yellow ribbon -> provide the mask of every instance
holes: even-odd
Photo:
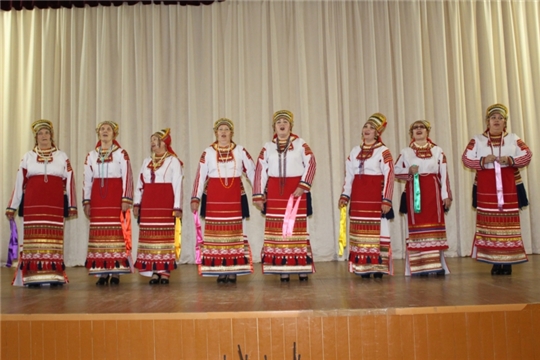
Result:
[[[182,225],[180,219],[181,218],[176,217],[175,224],[175,248],[176,260],[179,260],[181,251],[181,239]]]
[[[347,224],[347,206],[343,206],[340,211],[340,216],[339,237],[339,241],[338,239],[339,247],[339,256],[342,256],[345,248],[347,244],[347,238],[346,234],[347,228],[346,230]]]

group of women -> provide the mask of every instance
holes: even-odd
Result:
[[[215,276],[218,283],[236,282],[238,276],[254,273],[249,241],[243,231],[243,219],[249,217],[249,205],[241,176],[246,176],[253,188],[253,203],[266,217],[261,258],[263,274],[278,274],[282,282],[289,282],[292,274],[304,281],[315,271],[306,218],[312,213],[310,188],[316,172],[316,161],[309,145],[293,132],[294,116],[289,110],[279,110],[272,117],[273,140],[265,143],[255,162],[244,147],[233,142],[234,123],[225,117],[216,121],[213,129],[217,139],[201,155],[193,186],[190,206],[197,229],[197,262],[200,276]],[[444,253],[448,246],[445,225],[445,214],[453,203],[445,154],[430,138],[431,124],[425,120],[414,121],[409,128],[410,144],[400,154],[395,163],[381,136],[388,123],[384,114],[374,113],[363,126],[361,144],[352,149],[346,161],[344,186],[338,204],[344,218],[349,209],[349,271],[364,278],[393,275],[393,262],[388,221],[394,218],[392,203],[395,178],[407,182],[401,198],[400,212],[407,215],[406,275],[448,274]],[[119,130],[117,123],[105,120],[96,127],[99,140],[94,150],[88,153],[84,166],[83,207],[90,224],[86,266],[90,274],[98,276],[97,285],[119,284],[121,274],[132,273],[136,267],[141,275],[151,276],[149,284],[167,284],[178,259],[182,211],[183,165],[171,147],[170,129],[159,130],[150,137],[151,155],[143,161],[135,190],[129,156],[116,140]],[[509,111],[503,104],[494,104],[486,110],[486,130],[471,140],[462,157],[465,166],[476,171],[473,193],[473,205],[477,209],[476,230],[472,254],[477,260],[493,264],[492,275],[509,275],[512,271],[511,265],[527,261],[520,230],[519,209],[529,203],[518,170],[530,162],[532,155],[528,147],[517,135],[506,132]],[[63,259],[63,238],[64,218],[77,215],[73,172],[67,155],[55,147],[52,122],[38,119],[32,126],[36,146],[23,157],[6,215],[12,222],[17,208],[24,219],[24,244],[13,284],[35,287],[45,284],[56,286],[67,283]],[[131,258],[131,206],[140,226],[139,245],[135,262]],[[204,231],[201,230],[199,214],[204,218]]]

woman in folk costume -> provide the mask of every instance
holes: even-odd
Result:
[[[241,178],[242,174],[246,175],[251,184],[253,184],[255,166],[250,155],[244,147],[233,142],[234,126],[232,121],[224,117],[215,122],[213,129],[217,140],[206,149],[201,156],[193,188],[191,200],[191,209],[194,214],[201,208],[201,216],[205,218],[204,234],[201,249],[201,262],[199,266],[199,274],[203,276],[217,276],[217,283],[236,282],[238,275],[245,275],[253,273],[253,268],[251,252],[247,238],[243,233],[243,219],[249,217],[249,211],[248,204]]]
[[[405,276],[418,275],[424,276],[433,273],[439,275],[444,275],[449,272],[444,255],[444,250],[448,249],[445,224],[445,212],[450,208],[452,197],[448,175],[446,157],[440,147],[433,143],[429,136],[431,125],[427,120],[419,120],[412,123],[409,130],[411,141],[408,147],[403,149],[394,167],[396,178],[407,181],[406,188],[400,209],[401,213],[406,213],[408,221],[408,234],[406,242],[406,263]]]
[[[349,212],[350,220],[349,243],[349,271],[368,279],[372,273],[375,278],[382,278],[383,274],[393,275],[393,265],[388,220],[393,219],[392,200],[394,181],[394,168],[392,156],[389,150],[382,142],[380,136],[388,124],[384,114],[376,113],[369,117],[362,130],[363,144],[353,148],[347,158],[344,184],[338,207],[341,208],[350,203]]]
[[[264,241],[262,252],[262,269],[264,274],[279,274],[282,282],[288,282],[291,274],[298,274],[300,281],[308,281],[308,275],[315,272],[314,264],[309,241],[309,235],[307,227],[307,216],[312,215],[310,189],[316,170],[316,160],[308,144],[301,138],[291,132],[294,124],[294,118],[292,112],[285,110],[274,112],[273,119],[274,136],[272,141],[265,144],[262,149],[258,158],[255,178],[253,198],[254,205],[266,215]]]
[[[136,266],[142,276],[151,276],[150,285],[169,283],[170,272],[177,268],[176,261],[175,240],[179,255],[179,238],[175,239],[175,223],[179,223],[182,216],[182,193],[183,175],[182,164],[171,147],[170,128],[156,132],[151,137],[151,146],[152,156],[145,159],[141,168],[138,183],[135,189],[133,214],[139,219],[140,229]]]
[[[65,153],[56,148],[54,141],[53,124],[47,120],[39,120],[31,124],[35,139],[35,146],[33,150],[26,153],[21,161],[17,175],[15,187],[6,211],[6,215],[10,221],[14,223],[14,215],[18,207],[20,216],[24,216],[24,244],[13,284],[21,286],[38,287],[43,284],[54,286],[62,285],[68,282],[63,259],[64,231],[64,217],[71,217],[77,215],[75,192],[75,184],[73,180],[73,173],[69,159]],[[9,243],[13,248],[12,254],[17,254],[17,245]]]
[[[119,275],[131,273],[131,265],[129,259],[130,244],[125,237],[125,232],[122,227],[122,218],[125,217],[129,221],[128,211],[132,204],[133,192],[133,182],[131,166],[128,154],[116,140],[119,130],[118,125],[112,121],[102,121],[96,128],[99,140],[94,150],[90,151],[85,159],[84,170],[83,203],[85,214],[90,220],[89,242],[86,263],[90,275],[100,276],[96,285],[106,285],[110,282],[112,286],[120,283]]]
[[[511,275],[512,270],[511,265],[528,261],[524,248],[521,235],[519,210],[528,204],[526,193],[520,174],[519,169],[530,164],[532,153],[526,144],[515,134],[506,132],[508,116],[508,109],[503,104],[495,104],[488,107],[486,111],[486,120],[487,130],[471,139],[461,158],[465,166],[476,171],[475,184],[473,188],[473,205],[476,209],[476,232],[473,244],[472,257],[480,261],[493,264],[491,275]]]

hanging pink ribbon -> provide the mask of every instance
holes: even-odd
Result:
[[[299,206],[301,200],[301,196],[297,197],[296,203],[294,200],[294,196],[292,193],[290,197],[289,197],[284,217],[283,226],[283,238],[285,239],[291,236],[292,234]],[[292,205],[294,201],[294,206]]]
[[[16,223],[14,219],[10,219],[10,226],[11,234],[9,244],[8,252],[8,256],[6,265],[7,267],[11,267],[12,265],[12,261],[17,257],[18,243],[18,234],[17,227]]]
[[[495,170],[496,186],[497,195],[498,207],[501,212],[503,210],[504,200],[503,188],[501,170],[501,166],[499,162],[495,160],[494,165]]]
[[[196,248],[195,246],[196,252],[196,264],[200,265],[202,261],[201,256],[201,246],[203,242],[203,238],[202,234],[201,225],[198,213],[194,211],[193,215],[196,229]]]

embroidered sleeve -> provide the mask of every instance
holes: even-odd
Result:
[[[254,177],[253,200],[255,201],[263,199],[268,179],[268,160],[267,156],[266,147],[263,147],[258,157]]]
[[[16,181],[10,200],[8,204],[7,209],[13,212],[18,208],[21,202],[24,191],[26,185],[27,163],[27,156],[24,156],[20,163],[19,168],[17,172]]]
[[[345,163],[345,174],[344,181],[340,198],[345,200],[348,202],[350,198],[352,190],[352,185],[354,178],[355,174],[354,173],[354,165],[351,159],[352,151],[351,153],[347,158],[346,162]]]
[[[93,179],[93,170],[91,162],[91,155],[92,154],[88,153],[85,160],[84,165],[84,169],[83,192],[83,205],[90,204],[91,194]]]
[[[392,156],[389,150],[387,149],[382,152],[383,161],[381,163],[382,170],[384,177],[384,184],[382,196],[383,196],[382,202],[391,205],[392,203],[393,192],[394,184],[394,166]]]
[[[476,170],[483,170],[483,158],[477,158],[477,145],[475,139],[471,139],[464,152],[462,156],[462,161],[465,167]]]
[[[206,161],[207,152],[205,150],[201,156],[200,160],[194,181],[191,199],[192,203],[194,201],[199,202],[202,196],[204,189],[204,185],[206,181],[208,173],[208,169]]]
[[[121,162],[122,174],[123,189],[123,193],[122,202],[131,203],[133,202],[133,177],[132,170],[129,157],[127,152],[123,148],[122,150],[123,158]]]
[[[304,190],[309,191],[315,175],[316,171],[316,161],[313,153],[308,144],[304,142],[303,147],[303,154],[304,170],[299,187],[302,187]]]
[[[519,149],[516,155],[510,158],[513,163],[513,166],[518,167],[522,167],[527,166],[530,162],[532,157],[532,153],[529,148],[525,143],[524,141],[517,137],[516,144]]]

